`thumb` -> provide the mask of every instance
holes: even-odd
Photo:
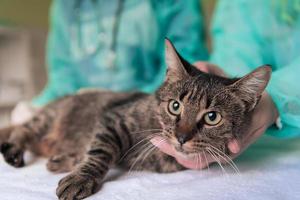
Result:
[[[194,66],[201,71],[207,73],[209,72],[209,68],[208,67],[207,62],[199,61],[195,63],[194,62]]]
[[[233,139],[229,141],[228,145],[228,149],[229,149],[231,153],[236,154],[238,154],[240,152],[241,148],[240,149],[240,144],[237,139]]]

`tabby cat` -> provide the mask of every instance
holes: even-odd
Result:
[[[166,62],[168,67],[165,80],[161,87],[152,95],[141,93],[115,93],[107,91],[87,91],[65,97],[47,105],[35,115],[32,119],[21,125],[5,128],[0,131],[1,152],[6,162],[15,167],[24,167],[24,161],[23,157],[25,149],[48,158],[47,168],[54,173],[72,172],[59,182],[56,192],[59,199],[69,200],[86,198],[99,190],[109,169],[116,166],[126,169],[134,169],[136,165],[142,170],[148,170],[162,173],[179,171],[184,169],[174,158],[157,150],[151,151],[156,148],[148,141],[155,136],[160,136],[182,154],[188,156],[196,156],[204,152],[211,146],[226,154],[228,153],[227,144],[230,139],[239,137],[243,130],[249,123],[250,116],[269,80],[271,72],[271,68],[267,66],[260,67],[251,73],[241,78],[231,79],[201,72],[182,58],[178,53],[170,41],[166,39]]]

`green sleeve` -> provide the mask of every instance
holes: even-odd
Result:
[[[78,89],[75,78],[75,71],[72,67],[72,59],[70,55],[70,42],[69,25],[64,14],[63,6],[63,2],[59,0],[55,0],[52,5],[51,10],[50,16],[51,20],[50,30],[47,43],[46,53],[47,53],[46,57],[48,69],[48,81],[44,89],[38,97],[34,98],[32,102],[34,106],[43,106],[51,101],[68,94],[74,93]]]
[[[300,135],[300,91],[298,81],[299,81],[300,67],[299,69],[300,61],[300,57],[293,61],[288,65],[281,68],[273,72],[272,75],[271,80],[267,88],[268,93],[272,96],[272,98],[276,105],[279,111],[283,126],[281,130],[272,129],[268,130],[268,133],[274,136],[279,137],[290,137]]]
[[[166,37],[170,39],[174,44],[176,48],[183,57],[187,60],[191,62],[202,60],[207,60],[208,55],[204,40],[203,29],[204,25],[203,24],[199,2],[198,0],[181,1],[167,0],[156,0],[152,2],[153,6],[156,12],[156,17],[160,27],[160,39],[158,42],[158,46],[157,51],[160,52],[160,58],[161,62],[160,70],[158,74],[152,83],[143,88],[143,91],[152,92],[156,90],[161,84],[164,79],[166,70],[164,55],[164,38]]]
[[[263,31],[257,27],[264,27],[268,24],[267,15],[268,10],[261,14],[266,14],[265,18],[261,17],[261,20],[253,20],[252,15],[255,15],[257,3],[257,1],[250,1],[234,0],[232,1],[220,0],[218,4],[213,24],[212,34],[214,43],[213,48],[214,50],[209,61],[220,66],[229,76],[242,76],[254,69],[256,67],[265,64],[273,64],[272,56],[274,55],[265,48],[267,40],[263,38]],[[279,111],[283,126],[281,131],[273,127],[268,129],[267,133],[279,137],[288,137],[300,135],[300,90],[297,86],[297,81],[296,77],[300,75],[300,58],[286,66],[281,66],[277,69],[273,71],[271,80],[266,90],[271,96]],[[259,5],[267,7],[264,3]]]
[[[242,1],[232,0],[234,1],[220,0],[217,5],[213,21],[212,29],[213,49],[210,60],[213,63],[221,67],[225,72],[227,74],[233,77],[244,75],[256,67],[264,64],[265,60],[263,60],[262,51],[262,40],[256,32],[255,28],[252,23],[250,17],[252,3],[243,4]]]

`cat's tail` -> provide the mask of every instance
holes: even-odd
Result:
[[[10,126],[8,127],[7,127],[0,129],[0,147],[4,141],[5,143],[9,138],[12,132],[15,128],[15,126]]]

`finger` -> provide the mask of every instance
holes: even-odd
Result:
[[[194,66],[198,69],[204,72],[208,73],[209,71],[209,69],[206,62],[199,61],[199,62],[194,63]]]
[[[267,127],[266,125],[263,125],[258,128],[254,130],[249,132],[250,133],[246,135],[242,140],[242,144],[243,146],[247,145],[247,146],[252,143],[260,137],[265,131]]]
[[[227,145],[228,147],[228,148],[233,155],[231,155],[231,157],[235,157],[248,147],[251,144],[259,138],[265,131],[267,127],[265,125],[258,128],[253,131],[250,131],[248,135],[247,133],[241,140],[233,139],[229,141]]]
[[[208,63],[207,66],[208,70],[209,68],[209,73],[210,73],[220,76],[226,77],[226,75],[224,71],[222,69],[215,65],[210,63]]]
[[[228,149],[229,149],[231,153],[236,154],[238,154],[239,153],[241,149],[240,144],[237,139],[233,139],[229,141],[228,145]]]

